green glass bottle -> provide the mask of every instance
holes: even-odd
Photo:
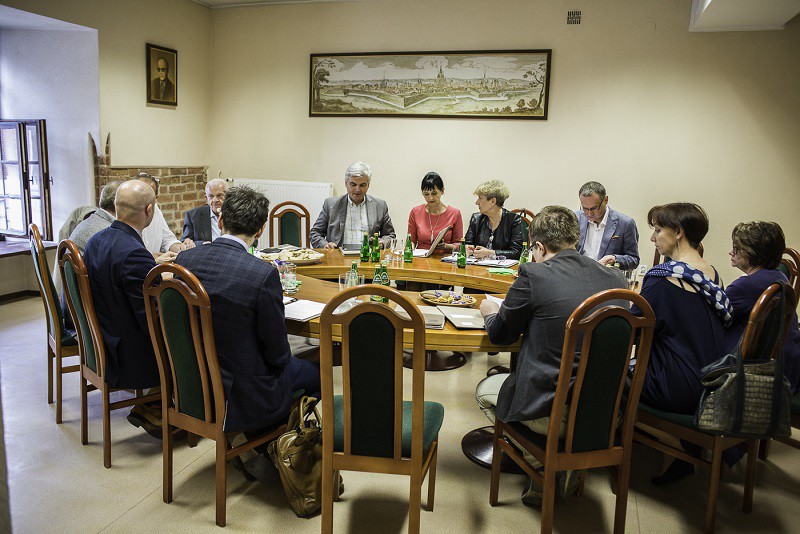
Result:
[[[376,232],[374,235],[372,248],[371,253],[371,258],[370,258],[372,262],[380,262],[380,243],[379,234]]]
[[[360,260],[363,262],[370,262],[371,252],[370,242],[369,238],[368,233],[364,232],[363,240],[360,255]]]
[[[383,286],[390,287],[390,281],[388,273],[387,265],[387,261],[381,261],[381,283]],[[390,301],[386,296],[381,299],[382,302],[387,303]]]
[[[465,238],[461,238],[460,246],[457,258],[457,268],[466,268],[466,260],[467,259],[466,252],[466,247]]]
[[[410,234],[407,236],[404,251],[404,255],[403,255],[405,263],[413,263],[413,247]]]
[[[523,246],[519,261],[520,266],[525,263],[528,262],[528,256],[529,254],[528,245],[527,241],[523,241]]]
[[[375,266],[373,275],[372,284],[382,285],[381,270],[380,264]],[[383,302],[383,297],[376,295],[371,295],[370,300],[377,302]]]

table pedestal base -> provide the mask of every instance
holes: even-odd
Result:
[[[461,442],[462,450],[466,457],[478,465],[490,470],[493,456],[493,448],[494,426],[488,426],[476,429],[468,433],[463,437]],[[502,453],[501,466],[501,472],[515,474],[524,474],[524,471],[512,460],[504,453]]]
[[[466,357],[462,352],[439,351],[426,351],[425,366],[425,371],[442,371],[454,369],[461,367],[466,363]],[[403,366],[407,368],[412,368],[412,354],[404,351],[404,359]]]

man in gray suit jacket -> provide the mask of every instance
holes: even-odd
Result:
[[[480,309],[485,321],[485,328],[491,341],[496,344],[505,345],[513,343],[522,335],[522,340],[516,370],[509,374],[503,373],[488,377],[479,383],[476,394],[480,407],[493,423],[496,417],[505,422],[520,421],[538,434],[546,435],[556,387],[559,380],[568,378],[559,376],[565,328],[568,318],[584,300],[601,291],[614,288],[627,288],[626,279],[620,270],[607,268],[596,261],[581,254],[575,248],[579,239],[579,228],[577,218],[571,210],[560,206],[549,206],[542,209],[531,224],[531,247],[535,261],[519,266],[519,276],[508,292],[502,306],[484,299]],[[537,504],[530,491],[523,499],[526,504]],[[573,370],[577,370],[579,354],[575,354]],[[562,423],[561,432],[565,432],[567,426]],[[562,477],[562,485],[567,485]]]
[[[358,162],[351,165],[345,173],[345,186],[348,194],[326,199],[319,216],[310,231],[310,240],[313,248],[337,248],[345,244],[361,246],[365,231],[371,237],[377,232],[381,238],[381,244],[385,247],[387,240],[396,236],[385,201],[366,194],[371,183],[371,171],[368,165],[362,162]]]
[[[608,207],[608,198],[604,186],[598,182],[590,181],[583,185],[578,193],[582,209],[576,212],[580,226],[580,239],[577,250],[582,254],[590,257],[605,265],[612,265],[618,262],[621,269],[626,270],[634,269],[639,263],[638,240],[638,231],[634,220],[623,214]]]

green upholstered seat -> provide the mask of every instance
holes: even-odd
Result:
[[[697,428],[694,423],[694,414],[684,414],[669,412],[657,409],[640,402],[638,406],[639,410],[676,424],[696,430]]]
[[[795,395],[794,396],[791,403],[791,412],[794,414],[800,414],[800,392]]]
[[[437,437],[442,425],[444,417],[444,407],[439,403],[431,401],[424,401],[423,447],[423,455],[427,452],[433,442]],[[334,451],[341,452],[344,448],[344,401],[343,396],[337,394],[334,398]],[[412,401],[403,401],[402,420],[402,457],[411,457],[412,413]]]
[[[301,234],[301,220],[299,216],[292,212],[286,212],[281,215],[280,220],[281,244],[289,244],[300,247],[303,246]]]

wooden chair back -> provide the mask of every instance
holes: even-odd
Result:
[[[81,365],[94,373],[100,381],[105,382],[105,366],[106,358],[105,345],[93,304],[87,269],[77,245],[70,240],[63,240],[59,245],[57,255],[67,303],[76,327]]]
[[[29,224],[29,239],[36,277],[45,312],[48,334],[57,340],[61,340],[64,330],[64,319],[58,296],[50,272],[42,238],[37,225]]]
[[[276,205],[271,211],[269,217],[269,246],[276,246],[282,244],[291,244],[300,247],[310,247],[310,213],[303,205],[293,201],[286,201]]]
[[[531,211],[524,208],[510,210],[512,214],[515,213],[519,214],[523,222],[524,227],[524,231],[523,236],[525,240],[530,240],[530,227],[536,215]],[[531,244],[529,242],[529,247]]]
[[[412,404],[412,463],[421,463],[425,372],[425,325],[421,312],[408,298],[394,290],[380,286],[366,285],[348,289],[338,294],[325,306],[320,317],[320,359],[322,398],[328,400],[334,397],[333,381],[332,340],[334,333],[341,335],[344,417],[344,444],[342,453],[334,453],[341,460],[333,468],[348,469],[363,461],[365,456],[371,457],[371,463],[377,472],[406,473],[407,469],[400,465],[403,460],[401,452],[403,385],[403,330],[410,329],[413,333]],[[365,295],[378,295],[387,298],[405,311],[410,318],[404,318],[387,305],[371,301],[358,304],[344,313],[334,314],[338,306],[349,299]],[[332,424],[323,425],[323,447],[332,451],[334,444],[334,429]],[[334,421],[333,402],[324,402],[323,407],[323,421]]]
[[[786,340],[795,311],[796,304],[794,291],[790,285],[785,282],[777,282],[770,285],[759,297],[750,313],[747,325],[742,338],[741,353],[743,359],[764,359],[775,358]],[[784,332],[781,337],[781,315],[783,315]]]
[[[800,303],[800,252],[793,248],[787,247],[784,252],[778,268],[787,278],[795,293],[795,301]]]
[[[653,262],[652,267],[671,260],[670,256],[662,256],[658,249],[655,249]],[[704,249],[702,243],[700,243],[697,250],[701,258],[704,254]]]

